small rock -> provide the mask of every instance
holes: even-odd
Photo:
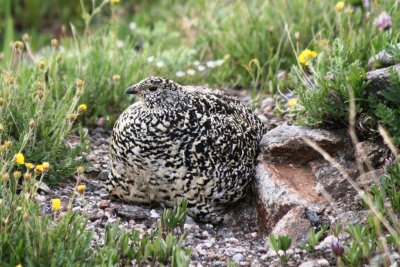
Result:
[[[356,182],[357,182],[359,186],[365,189],[369,189],[372,185],[379,183],[379,178],[386,173],[385,169],[383,168],[375,170],[363,174],[356,178]]]
[[[38,202],[42,202],[46,201],[46,197],[42,195],[38,194],[36,194],[35,198]]]
[[[391,55],[385,50],[383,50],[368,60],[368,69],[371,70],[378,68],[387,67],[395,64],[399,62],[394,59],[392,55]],[[397,48],[399,48],[400,50],[400,44],[397,44]]]
[[[115,210],[117,214],[124,217],[128,219],[140,221],[140,220],[144,220],[149,218],[151,213],[151,210],[149,213],[149,210],[141,207],[140,206],[128,205],[118,205]]]
[[[40,185],[38,189],[40,191],[44,192],[48,194],[52,192],[52,191],[48,185],[42,181],[40,184]],[[40,183],[36,181],[35,184],[36,186]]]
[[[100,172],[98,176],[98,179],[101,180],[107,180],[109,172],[108,170],[104,170]]]
[[[389,73],[390,68],[392,68],[399,73],[400,73],[400,64],[398,64],[391,67],[376,70],[367,72],[366,75],[367,80],[369,84],[367,88],[367,93],[376,95],[383,91],[383,90],[387,89],[390,84],[389,80],[390,78],[390,71]]]
[[[155,210],[153,208],[150,212],[150,217],[152,218],[156,218],[154,219],[160,218],[160,214]]]
[[[300,267],[321,267],[330,266],[329,262],[325,259],[320,259],[316,260],[311,260],[304,262],[303,263],[298,266]]]
[[[104,214],[103,210],[94,210],[89,214],[88,218],[89,220],[94,221],[99,219],[103,217],[104,215]]]
[[[300,206],[292,209],[278,222],[274,228],[271,233],[275,236],[290,236],[292,239],[292,245],[296,245],[303,241],[307,238],[309,231],[312,226],[309,220],[305,219],[305,208]]]
[[[78,212],[82,211],[82,208],[79,206],[75,207],[73,207],[72,210],[74,212]]]
[[[337,241],[337,238],[336,237],[332,235],[329,235],[315,247],[316,250],[320,249],[324,249],[331,248],[331,246],[333,242],[333,241]]]
[[[233,260],[238,263],[240,263],[243,259],[244,258],[242,253],[238,253],[234,255],[233,254],[232,260]]]
[[[364,163],[369,162],[373,168],[374,167],[380,166],[384,163],[386,154],[387,154],[387,150],[385,146],[381,144],[374,143],[370,141],[365,141],[358,143],[356,146],[359,154],[358,155],[359,161]]]
[[[107,120],[105,119],[107,118],[101,117],[97,120],[97,123],[96,121],[97,126],[102,127],[106,124]]]
[[[107,208],[108,206],[109,208],[109,204],[107,200],[101,200],[97,203],[97,207],[103,209]]]

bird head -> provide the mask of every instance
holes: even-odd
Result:
[[[160,77],[149,77],[131,86],[126,89],[125,94],[132,94],[137,96],[140,100],[144,101],[146,105],[151,106],[158,106],[171,101],[172,100],[178,98],[181,93],[182,86],[169,79]]]

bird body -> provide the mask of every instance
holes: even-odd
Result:
[[[114,126],[110,150],[111,170],[107,186],[111,195],[128,202],[145,203],[156,203],[166,206],[173,206],[179,199],[188,199],[188,213],[200,221],[216,223],[222,221],[221,212],[227,204],[235,202],[245,194],[247,186],[254,176],[255,164],[261,138],[265,130],[264,126],[254,113],[237,99],[220,91],[182,86],[170,80],[151,76],[128,90],[138,95],[139,101],[127,108],[121,115]]]

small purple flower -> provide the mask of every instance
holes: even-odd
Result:
[[[335,256],[342,256],[344,253],[344,248],[343,244],[338,240],[336,239],[332,242],[331,247],[331,248]]]
[[[384,11],[374,20],[374,25],[376,25],[381,31],[385,30],[389,30],[392,26],[392,21],[391,17],[388,13]]]

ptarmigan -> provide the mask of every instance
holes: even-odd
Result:
[[[113,129],[112,140],[110,150],[111,170],[107,184],[107,188],[111,196],[130,202],[151,204],[156,203],[165,206],[173,206],[180,199],[188,199],[188,213],[199,221],[217,223],[223,221],[222,211],[226,205],[235,202],[243,196],[255,173],[255,163],[259,148],[259,142],[265,131],[265,127],[255,114],[237,99],[222,92],[205,88],[201,89],[187,86],[182,86],[168,79],[157,77],[150,77],[127,89],[126,94],[135,94],[139,101],[127,108],[118,119]]]

